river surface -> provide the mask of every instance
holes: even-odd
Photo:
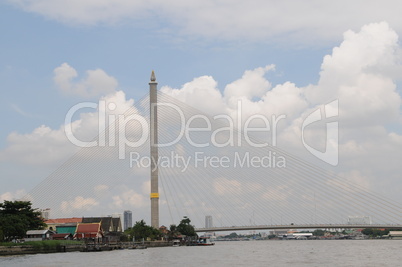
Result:
[[[216,242],[215,246],[203,247],[175,247],[153,248],[138,250],[121,250],[98,252],[76,252],[0,257],[0,266],[80,266],[205,266],[366,266],[402,266],[402,240],[294,240],[290,241],[246,241]]]

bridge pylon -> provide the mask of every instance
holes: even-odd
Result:
[[[150,145],[151,167],[151,191],[150,195],[151,205],[151,226],[157,229],[159,228],[159,203],[158,180],[158,166],[156,163],[158,159],[158,127],[157,104],[157,84],[155,74],[152,70],[149,86],[150,112]]]

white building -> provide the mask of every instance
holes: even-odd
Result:
[[[30,230],[26,232],[26,237],[23,239],[26,241],[37,241],[50,240],[54,232],[50,230]]]

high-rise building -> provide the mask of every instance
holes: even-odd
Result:
[[[126,230],[131,227],[133,226],[132,223],[132,212],[129,210],[125,210],[124,213],[124,230]]]
[[[209,216],[205,216],[205,228],[211,228],[213,227],[213,223],[212,216],[208,215]]]
[[[50,208],[46,208],[48,209],[42,209],[40,210],[41,216],[44,220],[49,220],[50,216]]]

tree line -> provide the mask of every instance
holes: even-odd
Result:
[[[2,203],[0,203],[0,242],[9,242],[18,239],[23,239],[28,230],[38,230],[45,229],[46,225],[39,211],[32,208],[32,203],[29,201],[8,201],[6,200]],[[124,232],[123,239],[130,240],[134,239],[138,241],[144,239],[144,240],[149,239],[154,240],[163,238],[171,240],[183,235],[188,238],[192,238],[197,237],[194,226],[191,224],[191,220],[185,216],[178,225],[172,224],[166,232],[161,232],[160,230],[146,224],[144,220],[137,221],[134,226],[128,229]]]
[[[135,240],[137,241],[150,239],[151,240],[155,240],[164,238],[170,240],[177,238],[180,236],[188,238],[192,238],[199,237],[195,231],[195,227],[191,224],[191,220],[185,216],[178,225],[173,224],[166,230],[168,231],[164,233],[160,230],[146,224],[144,220],[137,221],[133,227],[127,229],[124,233],[126,237],[127,241]]]

